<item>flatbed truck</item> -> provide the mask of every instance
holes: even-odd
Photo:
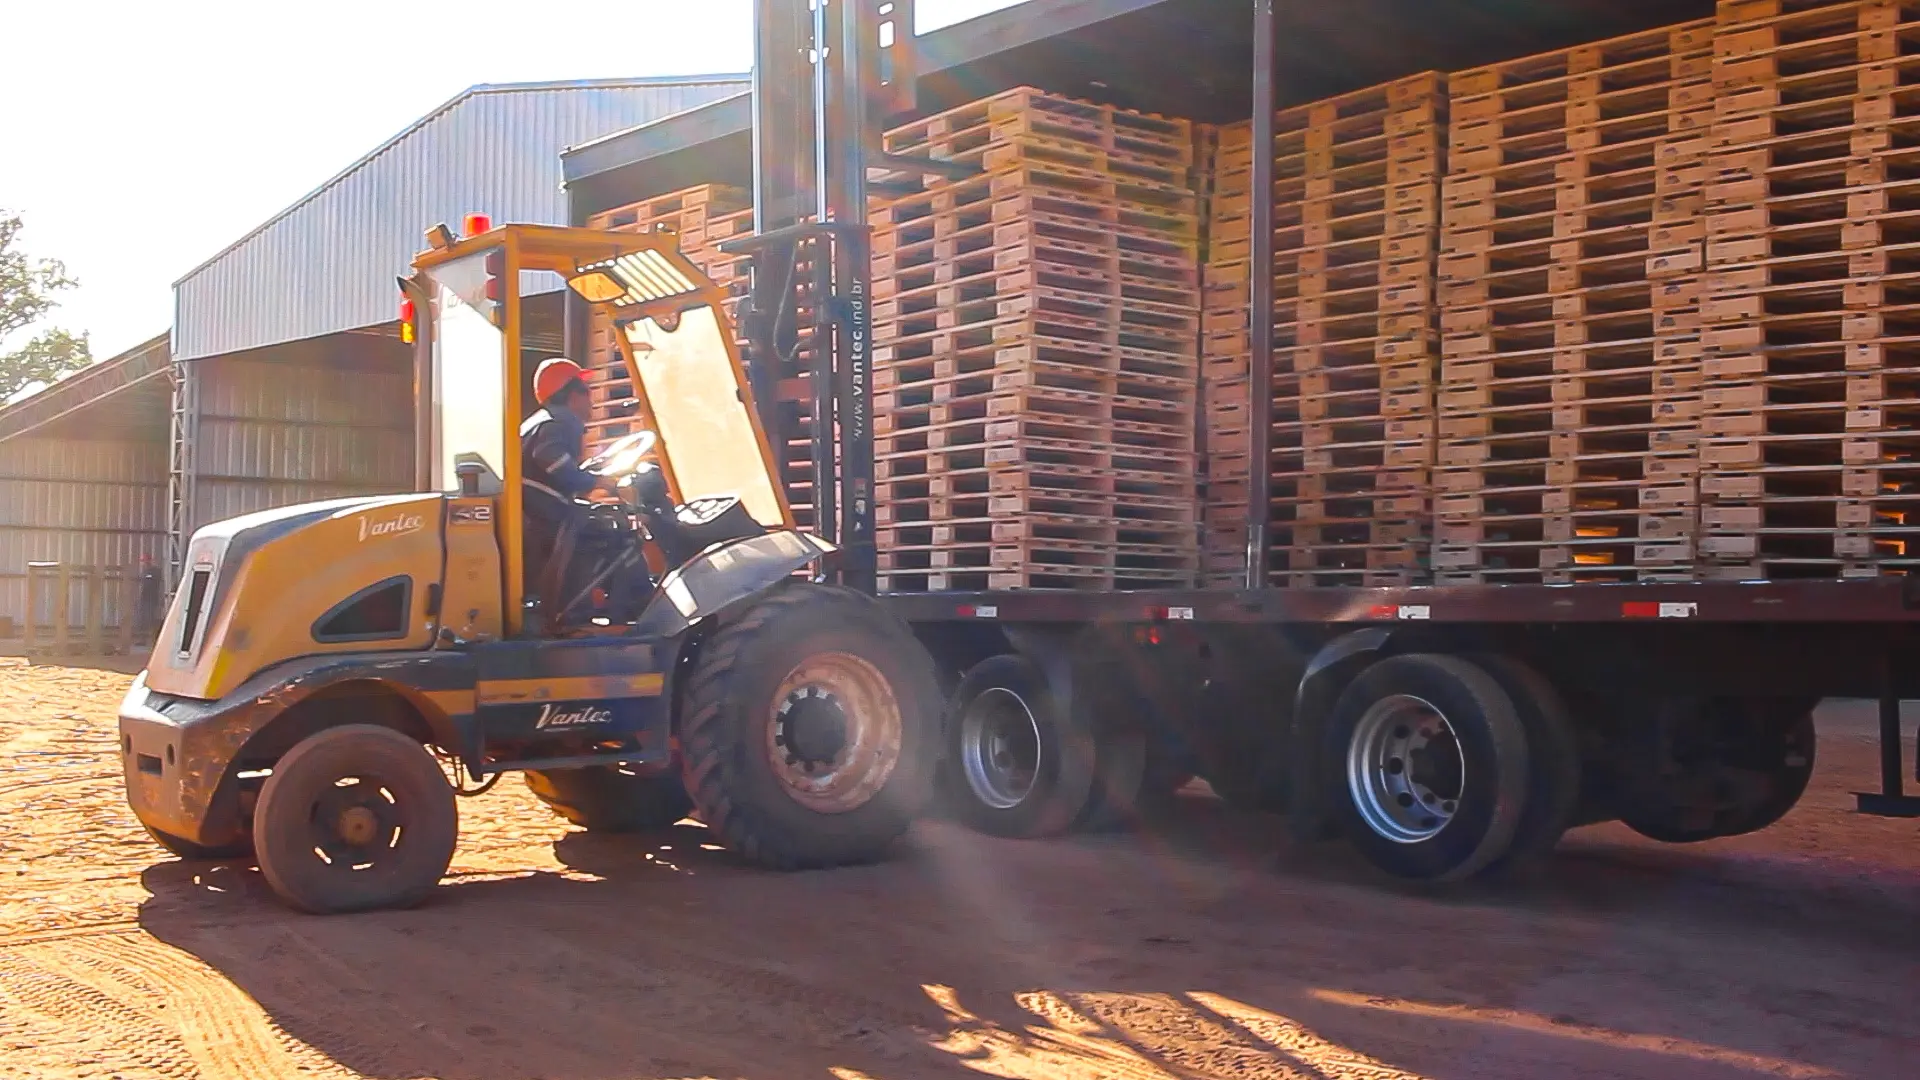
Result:
[[[1876,698],[1880,717],[1880,789],[1857,795],[1861,813],[1920,819],[1899,728],[1899,700],[1920,695],[1920,579],[1283,589],[1266,588],[1266,484],[1257,467],[1249,487],[1246,587],[1125,592],[1013,591],[881,595],[934,656],[948,695],[943,783],[955,812],[978,829],[1028,838],[1118,819],[1197,774],[1234,805],[1286,813],[1302,840],[1342,835],[1385,872],[1421,880],[1457,880],[1529,866],[1572,826],[1616,820],[1657,841],[1687,843],[1760,830],[1794,807],[1814,767],[1813,709],[1824,697]],[[755,293],[742,321],[756,355],[767,355],[776,327],[802,317],[799,294],[772,287],[796,244],[814,244],[819,349],[814,359],[816,426],[814,453],[823,534],[845,547],[839,581],[872,592],[875,576],[868,255],[864,213],[871,184],[908,183],[948,167],[880,152],[879,121],[914,104],[913,5],[895,0],[863,0],[819,6],[762,0],[756,5],[755,195],[758,235],[736,246],[755,255]],[[1274,0],[1250,2],[1254,145],[1272,145],[1277,32]],[[1253,199],[1251,309],[1272,307],[1272,207]],[[1252,318],[1253,386],[1265,386],[1273,343],[1268,319]],[[1253,462],[1263,461],[1268,401],[1252,395]],[[1253,191],[1271,190],[1273,155],[1254,153]]]

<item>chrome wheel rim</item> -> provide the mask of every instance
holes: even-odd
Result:
[[[1349,743],[1346,765],[1350,795],[1364,823],[1376,834],[1395,843],[1411,844],[1428,840],[1440,833],[1454,817],[1466,788],[1467,775],[1456,732],[1442,711],[1428,701],[1411,695],[1392,695],[1374,703],[1360,719]]]
[[[1039,723],[1027,701],[1010,689],[996,687],[987,690],[970,701],[961,720],[960,755],[963,771],[972,793],[981,803],[998,811],[1018,807],[1033,793],[1042,759]]]
[[[812,656],[788,674],[777,689],[766,727],[766,753],[773,772],[796,802],[817,813],[845,813],[866,805],[885,785],[899,761],[904,727],[900,708],[890,683],[872,663],[850,654],[832,653]]]

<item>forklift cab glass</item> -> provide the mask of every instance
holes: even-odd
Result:
[[[437,491],[450,492],[459,490],[458,463],[485,465],[478,487],[482,493],[498,492],[507,449],[502,417],[506,415],[504,334],[500,327],[501,305],[488,297],[488,250],[443,263],[427,272],[432,300],[433,407],[436,416],[433,483]]]
[[[747,512],[764,526],[778,526],[784,519],[779,498],[735,374],[719,318],[712,306],[703,304],[668,316],[635,318],[622,324],[648,408],[682,500],[724,495],[737,495]]]

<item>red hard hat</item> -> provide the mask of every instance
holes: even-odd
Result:
[[[539,363],[534,376],[534,387],[536,399],[544,404],[561,392],[571,382],[578,381],[584,383],[584,371],[576,362],[563,357],[554,357]]]

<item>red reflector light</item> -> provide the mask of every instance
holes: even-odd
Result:
[[[498,302],[502,299],[501,278],[505,272],[505,256],[503,251],[496,250],[488,254],[485,259],[486,280],[483,294],[487,300]]]
[[[1398,619],[1399,609],[1396,605],[1374,605],[1368,609],[1368,617],[1374,619]]]
[[[955,612],[958,617],[965,618],[971,618],[976,616],[976,609],[970,605],[961,605],[956,608]]]
[[[1624,602],[1622,606],[1622,616],[1630,618],[1660,618],[1660,604],[1656,602]]]
[[[478,213],[468,213],[463,220],[463,235],[469,237],[481,234],[491,230],[491,223],[489,215]]]

